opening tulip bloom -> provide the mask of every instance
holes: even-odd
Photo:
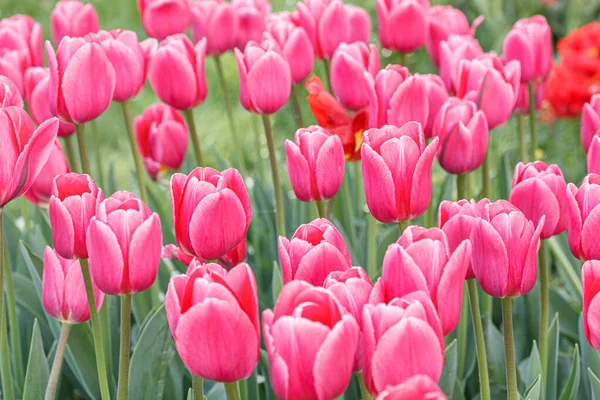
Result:
[[[587,153],[593,138],[600,129],[600,94],[596,94],[591,98],[589,102],[584,104],[581,120],[581,139],[584,149]]]
[[[427,37],[428,23],[427,12],[430,5],[428,0],[377,0],[376,4],[379,32],[379,36],[382,46],[388,49],[403,52],[412,52],[424,45]],[[397,28],[402,26],[402,30]]]
[[[71,324],[77,324],[85,322],[90,319],[90,313],[83,276],[79,260],[66,259],[61,257],[58,253],[47,246],[44,251],[44,258],[42,278],[42,303],[46,312],[59,321]],[[92,283],[93,291],[96,302],[97,311],[100,311],[104,298],[104,293],[100,291],[92,278]]]
[[[436,117],[442,107],[448,99],[449,95],[442,79],[438,75],[432,74],[427,74],[423,75],[416,75],[423,78],[426,86],[426,97],[428,101],[428,115],[426,119],[426,123],[423,126],[425,137],[429,139],[434,137],[435,135],[433,128]]]
[[[342,394],[350,382],[359,336],[359,327],[353,316],[346,314],[331,292],[325,289],[314,287],[306,282],[294,281],[284,286],[273,311],[268,309],[262,313],[263,335],[269,359],[271,381],[276,397],[283,400],[302,399],[333,399]]]
[[[49,205],[49,214],[53,240],[56,251],[61,257],[69,259],[76,258],[87,259],[88,255],[86,240],[86,235],[90,221],[96,214],[97,208],[104,198],[102,190],[98,189],[95,183],[90,176],[72,173],[56,176],[52,184],[52,194]]]
[[[221,0],[203,0],[190,2],[191,12],[191,23],[192,35],[194,42],[199,42],[202,38],[206,38],[207,44],[207,55],[214,55],[222,54],[234,48],[235,44],[238,26],[238,15],[232,4]]]
[[[334,197],[341,185],[344,175],[344,150],[339,136],[333,135],[321,127],[314,126],[307,128],[300,129],[295,133],[294,141],[286,140],[285,147],[287,156],[286,164],[292,187],[298,199],[305,202],[312,201],[326,200]]]
[[[352,262],[349,251],[341,234],[330,221],[323,219],[316,219],[308,224],[301,225],[289,241],[286,237],[279,236],[278,247],[280,260],[282,268],[282,275],[284,284],[296,280],[302,280],[320,287],[331,271],[344,271],[352,267]]]
[[[54,43],[58,44],[64,36],[75,37],[82,37],[89,33],[95,33],[100,30],[99,21],[97,14],[92,4],[86,3],[76,0],[62,0],[57,2],[51,14],[51,36]]]
[[[384,223],[394,223],[411,219],[424,213],[430,202],[432,188],[431,179],[431,170],[433,159],[438,147],[439,139],[435,137],[430,145],[426,146],[425,138],[420,124],[416,122],[409,122],[400,127],[388,125],[380,129],[371,129],[364,134],[364,140],[361,151],[362,161],[362,170],[365,188],[366,201],[369,209],[374,218]]]
[[[137,0],[138,11],[139,11],[144,29],[149,36],[161,40],[171,35],[185,32],[190,24],[191,15],[189,1],[187,0]]]
[[[600,291],[600,261],[594,260],[584,262],[581,273],[583,293],[583,318],[584,330],[587,340],[593,348],[600,351],[600,296],[597,295]]]
[[[237,14],[238,18],[238,23],[236,33],[236,47],[243,50],[249,42],[261,40],[266,29],[266,18],[271,12],[271,5],[269,0],[232,0],[231,3]]]
[[[138,148],[143,158],[146,169],[152,179],[156,179],[168,169],[178,170],[184,161],[188,145],[188,132],[183,118],[177,110],[163,103],[156,103],[149,106],[142,115],[136,117],[134,121],[134,127]]]
[[[243,179],[236,169],[228,169],[222,172],[209,168],[196,168],[188,176],[178,173],[173,175],[171,179],[171,202],[173,214],[173,221],[177,242],[180,248],[187,253],[205,260],[214,260],[228,253],[244,239],[252,218],[252,210],[249,197]]]
[[[166,294],[165,307],[168,321],[179,355],[184,363],[194,375],[220,382],[233,382],[246,378],[251,375],[259,359],[260,333],[258,310],[257,289],[254,275],[250,266],[244,263],[235,267],[228,272],[217,264],[203,264],[195,259],[190,265],[185,275],[179,275],[171,278]]]
[[[441,42],[439,46],[439,74],[451,94],[456,92],[460,83],[457,78],[460,62],[463,60],[472,60],[483,54],[483,50],[477,40],[470,35],[459,35],[451,34],[447,40]]]
[[[441,166],[448,172],[454,174],[462,174],[474,171],[482,165],[487,151],[489,136],[489,132],[487,120],[483,111],[477,110],[477,106],[472,101],[451,97],[441,108],[433,126],[433,135],[439,138],[440,142],[437,154],[437,158]]]
[[[567,197],[567,186],[562,172],[556,164],[548,165],[542,161],[537,161],[526,165],[520,162],[515,169],[512,183],[513,187],[508,200],[523,212],[534,224],[538,224],[542,217],[545,216],[545,221],[541,234],[541,238],[545,239],[563,232],[567,227],[569,216],[569,209]]]
[[[398,385],[389,387],[378,395],[377,400],[447,400],[447,398],[436,382],[426,375],[415,375]]]
[[[14,106],[14,107],[23,108],[24,104],[23,99],[17,87],[12,80],[7,77],[3,75],[0,75],[0,108],[4,108]]]
[[[567,189],[567,197],[569,204],[569,219],[568,236],[569,246],[574,256],[583,261],[595,259],[600,259],[600,243],[596,239],[596,234],[600,221],[600,208],[596,207],[600,204],[600,199],[598,195],[600,191],[600,175],[592,174],[588,174],[583,180],[582,184],[579,189],[573,184],[569,183]]]
[[[95,218],[90,221],[86,241],[89,257],[90,269],[99,288],[106,294],[115,295],[129,294],[143,291],[151,287],[156,278],[162,249],[162,235],[160,219],[157,214],[152,212],[138,197],[131,193],[120,190],[99,204]]]
[[[189,109],[197,106],[203,102],[207,94],[207,89],[204,66],[207,43],[205,39],[201,40],[194,46],[188,37],[182,34],[178,34],[169,37],[161,42],[159,47],[153,54],[149,63],[148,72],[148,78],[153,89],[157,95],[164,103],[181,110]]]
[[[54,179],[57,175],[64,174],[69,172],[69,168],[67,160],[60,144],[58,140],[56,140],[49,157],[46,163],[31,185],[29,189],[24,195],[25,198],[34,204],[41,207],[47,207],[50,200]]]

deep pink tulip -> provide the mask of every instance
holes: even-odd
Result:
[[[243,53],[237,47],[235,51],[240,77],[240,100],[244,108],[252,112],[262,114],[271,114],[276,112],[286,104],[289,98],[292,84],[290,67],[284,57],[280,53],[275,42],[268,40],[260,44],[256,42],[249,42]]]
[[[434,137],[433,127],[437,115],[440,110],[449,97],[447,89],[442,79],[438,75],[432,74],[426,74],[424,75],[417,75],[418,77],[423,78],[425,83],[428,103],[428,114],[426,122],[423,126],[424,133],[426,138],[430,138]]]
[[[352,267],[352,262],[350,254],[343,237],[333,224],[326,219],[316,219],[309,223],[301,225],[295,232],[290,240],[282,236],[279,237],[278,244],[279,255],[282,268],[282,274],[284,285],[294,280],[302,280],[317,286],[321,286],[328,275],[333,271],[344,271]]]
[[[588,174],[600,174],[600,136],[596,135],[593,138],[587,154],[587,168]]]
[[[50,74],[48,68],[36,67],[31,67],[26,71],[25,78],[25,91],[30,113],[33,119],[38,125],[50,118],[54,116],[50,108],[49,100],[50,82]],[[59,126],[58,135],[62,137],[69,136],[75,132],[75,125],[70,123],[61,121]]]
[[[515,107],[516,111],[522,114],[530,114],[529,91],[529,86],[525,83],[521,83],[519,87],[518,99]],[[546,82],[542,81],[534,84],[534,90],[535,110],[537,111],[541,110],[543,103],[545,94],[545,90]]]
[[[536,161],[526,165],[520,162],[515,169],[512,184],[512,190],[509,197],[509,201],[523,212],[536,226],[544,215],[545,221],[541,234],[541,238],[545,239],[563,232],[567,227],[569,216],[569,209],[566,191],[567,187],[563,173],[557,165],[548,165],[542,161]]]
[[[147,108],[142,115],[137,116],[134,121],[134,127],[138,148],[143,158],[146,169],[151,178],[155,179],[168,169],[178,170],[184,161],[188,145],[188,132],[184,119],[177,110],[163,103],[154,103]]]
[[[358,110],[368,105],[370,97],[368,84],[364,76],[365,72],[369,74],[374,78],[380,70],[380,62],[377,48],[374,44],[368,45],[363,42],[356,42],[351,44],[341,43],[333,55],[330,74],[331,78],[331,84],[333,91],[343,106],[352,110]]]
[[[600,176],[592,173],[584,178],[582,184],[579,189],[573,184],[569,183],[567,187],[567,196],[569,204],[569,215],[568,238],[570,248],[574,256],[583,261],[595,259],[600,259],[600,243],[596,239],[596,235],[600,222],[600,208],[596,206],[600,205]]]
[[[31,186],[41,172],[50,156],[56,140],[59,122],[55,117],[44,122],[36,130],[30,116],[21,108],[10,106],[12,107],[0,108],[0,139],[1,147],[0,152],[1,156],[0,169],[0,208],[12,200],[22,195],[29,190]]]
[[[138,197],[131,193],[123,191],[118,191],[103,201],[98,207],[96,215],[91,219],[87,233],[86,242],[89,255],[90,269],[99,288],[106,294],[115,295],[129,294],[143,291],[151,287],[156,279],[162,247],[162,235],[160,219],[157,214],[152,212]]]
[[[206,48],[206,40],[202,39],[194,46],[188,37],[182,34],[178,34],[169,37],[161,42],[159,47],[152,56],[148,68],[148,78],[153,89],[161,100],[167,104],[180,110],[189,109],[197,106],[203,102],[207,94],[207,87],[204,67]]]
[[[178,245],[188,254],[197,256],[204,260],[214,260],[228,253],[244,239],[252,218],[252,210],[249,197],[241,175],[236,169],[228,169],[222,172],[209,168],[196,168],[188,176],[178,173],[173,175],[171,179],[171,202],[173,214],[173,222]]]
[[[0,20],[0,49],[4,51],[15,51],[25,54],[26,68],[32,66],[43,66],[44,63],[42,51],[42,30],[41,25],[28,15],[13,15],[13,16]]]
[[[44,207],[48,206],[52,193],[52,188],[55,176],[70,172],[68,162],[61,146],[58,140],[56,140],[49,157],[46,163],[31,185],[29,189],[24,195],[25,198],[37,206]]]
[[[400,52],[412,52],[424,45],[427,37],[428,23],[427,13],[430,5],[428,0],[377,0],[376,4],[379,32],[379,37],[383,47]]]
[[[397,385],[416,375],[426,375],[436,382],[440,378],[444,361],[444,341],[439,319],[431,301],[425,292],[417,291],[400,298],[395,298],[388,304],[380,303],[376,305],[367,303],[363,310],[363,321],[364,367],[363,371],[366,387],[374,396],[391,386]]]
[[[600,351],[600,296],[597,295],[600,291],[600,261],[594,260],[584,262],[581,273],[583,296],[583,315],[584,331],[590,345]]]
[[[486,54],[470,61],[466,60],[460,61],[456,81],[457,96],[474,102],[486,115],[490,129],[503,125],[510,117],[517,101],[520,79],[520,66],[518,61],[512,60],[505,64],[494,54]]]
[[[372,29],[370,15],[364,8],[351,4],[345,4],[345,9],[350,26],[348,40],[347,38],[346,43],[362,42],[369,43]]]
[[[191,23],[192,35],[194,42],[199,42],[203,37],[207,40],[207,55],[217,55],[222,54],[234,48],[236,44],[236,38],[238,27],[238,14],[232,4],[221,0],[202,0],[191,2]]]
[[[544,223],[544,215],[535,226],[518,208],[506,201],[500,200],[493,203],[486,204],[483,217],[476,220],[472,228],[470,238],[472,245],[472,267],[476,278],[483,290],[491,296],[502,298],[508,296],[519,296],[527,294],[535,285],[537,274],[537,255],[540,245],[540,236]]]
[[[509,33],[505,37],[503,45],[503,57],[505,61],[516,60],[520,62],[521,68],[521,82],[525,83],[529,82],[546,80],[551,72],[553,61],[553,55],[552,34],[551,29],[545,17],[541,15],[536,15],[529,18],[521,19],[517,21]]]
[[[592,139],[600,129],[600,94],[596,94],[590,98],[589,103],[584,103],[581,121],[581,139],[584,150],[588,152]]]
[[[249,42],[256,41],[260,41],[266,29],[266,19],[271,11],[271,6],[269,0],[232,0],[231,4],[236,11],[238,21],[235,42],[235,46],[241,50],[245,48]]]
[[[4,75],[0,75],[0,108],[4,108],[14,106],[14,107],[23,108],[24,105],[23,100],[18,88],[14,83],[14,82]]]
[[[293,281],[284,286],[273,311],[268,309],[262,313],[263,334],[271,368],[270,372],[273,389],[277,398],[284,400],[305,399],[334,399],[343,393],[350,381],[359,337],[359,327],[354,317],[346,313],[330,291],[315,287],[303,281]]]
[[[91,220],[96,214],[97,207],[105,199],[102,190],[98,189],[94,181],[87,175],[72,173],[56,176],[52,185],[52,194],[49,205],[49,214],[52,230],[53,242],[57,253],[67,259],[77,258],[86,259],[88,255],[86,240],[87,232]]]
[[[109,106],[115,90],[116,78],[115,70],[106,51],[100,44],[96,43],[96,38],[90,34],[83,38],[73,38],[65,37],[60,43],[56,52],[48,40],[46,43],[46,51],[50,73],[50,79],[49,100],[52,113],[64,121],[80,124],[93,120],[102,114]]]
[[[13,82],[18,89],[22,97],[24,97],[24,75],[27,68],[29,67],[27,59],[27,53],[23,50],[12,50],[0,49],[0,75],[4,75]]]
[[[82,37],[89,33],[97,33],[100,29],[98,16],[92,4],[88,3],[84,3],[78,0],[62,0],[57,2],[51,14],[51,32],[52,40],[57,44],[66,36],[73,37]]]
[[[470,35],[457,35],[453,34],[439,44],[439,73],[450,93],[456,93],[460,82],[456,81],[460,63],[463,60],[471,60],[483,54],[483,51],[478,41]]]
[[[60,256],[57,252],[46,246],[44,253],[42,280],[42,303],[46,312],[59,321],[71,324],[78,324],[86,321],[90,319],[90,313],[84,280],[79,260],[66,259]],[[96,304],[97,312],[101,309],[105,295],[99,289],[92,278],[92,285]]]
[[[462,174],[474,171],[482,165],[487,151],[489,135],[488,123],[485,114],[471,101],[452,97],[442,106],[438,114],[433,127],[433,137],[439,137],[440,143],[438,150],[437,157],[440,164],[447,172],[454,174]]]
[[[295,134],[294,141],[286,140],[285,147],[287,156],[286,161],[287,168],[292,187],[298,199],[304,202],[331,199],[337,193],[343,180],[345,163],[343,146],[339,136],[333,135],[323,128],[316,126],[299,129]]]
[[[378,220],[385,223],[392,223],[409,220],[418,216],[425,212],[429,204],[432,190],[431,177],[431,170],[433,159],[438,147],[439,139],[435,137],[430,145],[426,146],[425,138],[420,124],[413,122],[409,122],[400,127],[388,125],[380,129],[371,129],[364,133],[361,151],[363,177],[367,204],[372,215]]]
[[[190,24],[191,15],[189,1],[187,0],[137,0],[138,10],[141,17],[143,26],[148,36],[161,40],[171,35],[185,32]]]
[[[280,13],[278,14],[272,14],[267,17],[267,31],[273,39],[281,48],[282,53],[289,65],[291,74],[293,84],[299,84],[306,80],[312,71],[315,57],[313,47],[309,37],[305,30],[301,27],[296,25],[289,13]]]
[[[389,387],[379,394],[376,400],[447,400],[447,398],[436,382],[426,375],[415,375],[398,385]]]
[[[195,259],[190,265],[186,274],[173,277],[170,281],[165,300],[165,306],[168,322],[180,357],[193,374],[219,382],[233,382],[246,378],[251,375],[259,359],[260,331],[256,282],[251,267],[243,262],[229,271],[216,264],[203,264]]]

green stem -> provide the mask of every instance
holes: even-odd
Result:
[[[482,176],[482,198],[490,198],[490,150],[488,149],[485,156],[482,166],[481,170]]]
[[[325,58],[323,58],[323,63],[325,72],[325,76],[329,92],[332,92],[331,80],[330,75],[330,60]]]
[[[399,231],[400,237],[409,225],[409,221],[407,220],[403,221],[399,221],[398,223]]]
[[[7,301],[6,307],[8,311],[8,325],[10,328],[11,347],[13,358],[13,364],[17,385],[23,385],[24,380],[23,371],[23,365],[21,345],[21,337],[19,331],[19,329],[16,300],[12,275],[12,270],[9,265],[5,270],[6,301]]]
[[[68,338],[72,325],[63,321],[61,331],[55,353],[54,359],[45,394],[45,400],[52,400],[54,399],[61,370]]]
[[[82,167],[82,171],[84,174],[91,175],[91,171],[89,159],[88,154],[86,138],[85,125],[81,124],[82,125],[76,125],[76,131],[79,151],[81,162]]]
[[[239,381],[238,380],[238,384],[240,395],[240,399],[243,400],[247,400],[248,398],[248,379],[244,379]]]
[[[73,145],[73,135],[70,135],[63,138],[63,142],[65,151],[67,158],[70,170],[73,172],[78,172],[78,168],[77,161]]]
[[[135,136],[129,109],[129,103],[126,101],[121,103],[122,110],[130,144],[131,149],[134,160],[136,172],[138,183],[140,190],[141,198],[144,203],[148,203],[147,191],[144,176],[144,169],[140,155],[138,150]]]
[[[97,131],[97,127],[96,120],[92,120],[90,123],[91,127],[93,142],[94,142],[97,173],[98,182],[102,185],[104,182],[104,175],[103,160],[102,162],[103,157],[101,151],[101,141]]]
[[[189,133],[192,141],[193,149],[198,166],[204,166],[204,162],[197,132],[194,118],[193,109],[187,109],[182,111],[183,112],[189,128]]]
[[[399,52],[399,64],[402,66],[407,67],[407,57],[408,53],[404,52]]]
[[[513,325],[512,314],[512,298],[508,296],[501,300],[502,304],[502,313],[504,329],[504,343],[505,351],[506,373],[507,395],[507,400],[518,400],[519,396],[517,385],[516,366],[515,362],[514,347]]]
[[[435,208],[433,203],[433,199],[431,199],[430,203],[426,211],[426,226],[429,227],[434,227],[436,226],[435,219]]]
[[[203,377],[192,374],[192,382],[193,394],[194,400],[203,400],[204,397],[203,392]]]
[[[105,367],[107,371],[112,371],[113,364],[112,355],[111,329],[111,325],[109,317],[110,308],[108,303],[108,299],[106,299],[106,302],[99,312],[99,318],[101,330],[101,337],[103,341],[103,348],[105,360]],[[114,385],[114,378],[112,372],[108,376],[110,388]]]
[[[101,330],[91,278],[87,259],[81,259],[80,262],[85,285],[87,298],[90,312],[90,316],[94,341],[94,347],[96,358],[98,377],[102,400],[110,400],[110,394],[107,377],[106,366],[104,355],[102,338],[101,334]]]
[[[131,314],[132,294],[126,294],[121,296],[121,310],[120,343],[120,358],[119,363],[117,400],[126,400],[128,396],[129,365],[130,349]]]
[[[327,218],[324,202],[323,200],[317,200],[314,202],[316,205],[319,218]]]
[[[239,390],[238,383],[237,381],[235,382],[224,382],[224,384],[228,400],[240,400],[240,395]]]
[[[488,368],[484,334],[482,322],[480,313],[476,280],[474,278],[467,281],[469,293],[470,306],[473,326],[475,334],[476,344],[476,351],[478,363],[478,367],[480,388],[480,398],[483,400],[490,400],[491,398]]]
[[[460,174],[462,175],[457,175],[457,200],[459,200],[466,199],[468,195],[467,192],[467,181],[468,175],[464,174]]]
[[[532,161],[536,161],[536,151],[537,147],[536,134],[535,121],[536,117],[535,96],[535,90],[533,82],[529,82],[528,86],[529,92],[529,113],[531,140],[531,153]]]
[[[519,142],[520,154],[520,158],[522,162],[527,162],[527,148],[525,135],[524,122],[525,116],[519,112],[517,115],[517,122]]]
[[[271,123],[269,115],[265,114],[262,117],[263,125],[267,142],[270,163],[275,196],[277,231],[279,236],[286,236],[285,225],[285,219],[283,201],[281,186],[279,180],[279,176],[276,156]]]
[[[368,267],[368,273],[372,280],[376,278],[377,272],[377,248],[376,237],[377,221],[370,213],[367,217],[368,221],[368,246],[367,250],[368,258],[367,269]]]
[[[296,123],[297,128],[299,129],[304,127],[304,125],[301,108],[299,95],[298,90],[298,85],[293,84],[291,90],[291,104],[292,106],[294,119]]]
[[[4,399],[9,400],[13,400],[14,396],[9,353],[7,330],[4,311],[4,237],[2,219],[3,208],[0,206],[0,288],[2,289],[2,293],[0,293],[0,353],[1,367],[0,372]]]
[[[540,348],[540,355],[542,367],[542,380],[544,387],[547,385],[548,353],[548,333],[549,311],[549,299],[548,276],[548,270],[546,256],[545,239],[540,241],[539,257],[540,281],[540,330],[539,334]]]
[[[342,183],[342,197],[344,209],[346,214],[347,230],[350,237],[350,243],[353,250],[357,248],[356,236],[356,232],[354,218],[354,211],[352,205],[352,201],[350,183],[350,175],[346,174]]]
[[[360,388],[362,399],[363,400],[372,400],[372,397],[367,389],[365,384],[364,379],[362,372],[357,372],[357,377]]]
[[[468,311],[469,305],[466,296],[463,296],[461,307],[461,310],[459,322],[457,329],[457,341],[458,355],[457,374],[460,380],[464,377],[466,364],[467,344],[468,320]],[[467,281],[464,284],[465,288],[467,285]]]

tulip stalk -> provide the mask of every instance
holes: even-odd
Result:
[[[10,340],[15,372],[15,378],[18,383],[22,385],[24,380],[23,371],[23,367],[21,345],[21,337],[19,332],[19,328],[17,310],[16,301],[12,276],[12,271],[9,265],[4,272],[5,276],[6,298],[7,303],[6,307],[8,312],[8,326],[10,326]],[[8,254],[6,248],[1,251],[5,252],[8,260]]]
[[[330,63],[331,61],[329,59],[323,58],[323,63],[325,72],[325,76],[329,92],[333,92],[331,83],[330,72]]]
[[[182,111],[183,112],[189,128],[189,131],[192,142],[193,149],[198,166],[204,166],[204,162],[197,133],[193,112],[193,109],[187,109]]]
[[[84,124],[76,125],[76,131],[78,143],[79,152],[81,161],[82,171],[83,173],[91,176],[91,171],[87,147],[85,126]]]
[[[539,256],[540,280],[540,328],[539,338],[540,346],[540,355],[542,367],[542,381],[545,387],[547,383],[548,341],[549,304],[548,272],[547,265],[545,244],[545,240],[541,239],[540,242]]]
[[[478,368],[480,388],[480,398],[483,400],[491,400],[488,367],[484,333],[479,306],[477,285],[475,279],[471,279],[467,281],[471,311],[472,321],[475,334],[476,344],[476,351],[478,364]]]
[[[52,400],[54,399],[61,370],[68,338],[72,327],[72,324],[64,322],[62,324],[61,331],[55,353],[54,359],[45,394],[45,400]]]
[[[224,384],[228,400],[240,400],[240,395],[238,383],[237,381],[233,382],[224,382]]]
[[[3,391],[3,395],[6,400],[10,400],[14,399],[13,387],[9,357],[8,353],[9,353],[7,333],[4,309],[4,239],[2,219],[3,208],[0,206],[0,287],[2,291],[0,295],[0,352],[1,366],[0,373]]]
[[[327,218],[327,216],[324,201],[322,200],[318,200],[314,202],[316,205],[319,218]]]
[[[352,201],[350,187],[350,176],[346,175],[344,180],[342,183],[342,196],[344,209],[346,214],[345,218],[347,222],[348,235],[350,236],[350,240],[352,248],[355,249],[357,244],[356,241],[356,234],[354,222],[354,213],[352,207]]]
[[[525,134],[524,123],[525,115],[518,113],[517,116],[517,123],[519,140],[520,158],[521,162],[526,162],[527,158],[527,150]]]
[[[97,178],[101,185],[105,184],[104,183],[104,171],[102,159],[101,148],[101,143],[97,128],[96,120],[92,120],[90,124],[91,125],[92,137],[94,143],[97,173],[98,174]]]
[[[296,125],[298,129],[305,127],[304,125],[301,108],[299,95],[298,90],[298,85],[292,83],[291,92],[291,103],[293,111],[293,115]]]
[[[362,372],[360,372],[356,373],[361,393],[362,400],[372,400],[372,397],[367,389],[364,381],[364,377]]]
[[[73,172],[77,172],[79,168],[78,167],[74,149],[73,146],[73,138],[72,140],[73,135],[69,135],[71,136],[64,137],[64,141],[63,141],[68,162],[70,170]]]
[[[504,343],[505,353],[506,373],[507,395],[507,400],[519,400],[519,395],[517,385],[517,380],[514,347],[513,321],[512,318],[512,297],[506,296],[501,300],[502,306],[502,313],[504,329]]]
[[[399,231],[400,237],[404,231],[408,227],[409,223],[409,221],[407,220],[403,220],[398,222]]]
[[[481,170],[482,176],[482,198],[488,198],[489,200],[490,194],[490,151],[488,147],[482,166]]]
[[[192,384],[193,396],[194,400],[202,400],[204,399],[203,390],[203,377],[192,374]]]
[[[274,143],[271,123],[269,115],[263,113],[262,118],[268,149],[270,163],[275,196],[277,231],[279,236],[286,236],[285,225],[285,217],[284,213],[282,192],[280,183]]]
[[[121,309],[120,354],[118,378],[117,400],[126,400],[128,396],[129,364],[131,320],[131,316],[132,294],[125,294],[121,296]]]
[[[533,82],[529,82],[528,86],[529,94],[529,113],[531,140],[531,153],[532,161],[536,161],[536,150],[537,146],[536,137],[536,129],[535,124],[536,114],[535,103],[536,105],[535,98],[535,90]]]
[[[368,261],[367,266],[368,270],[368,274],[373,280],[377,273],[377,253],[376,238],[377,220],[370,214],[367,216],[368,220],[368,249],[367,247]],[[358,377],[362,379],[362,376]]]

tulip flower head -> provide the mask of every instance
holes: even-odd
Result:
[[[438,75],[433,74],[417,75],[417,76],[423,78],[425,83],[428,103],[428,115],[426,119],[426,124],[423,125],[424,134],[426,138],[430,139],[435,136],[433,129],[436,118],[440,110],[448,99],[449,95],[442,79]]]
[[[413,52],[425,44],[428,33],[428,20],[427,13],[430,5],[428,0],[377,0],[376,4],[379,32],[379,37],[383,47],[392,50],[402,52]],[[402,30],[397,28],[402,26]]]
[[[78,0],[62,0],[57,2],[51,14],[51,32],[52,40],[57,44],[66,36],[73,37],[82,37],[89,33],[97,33],[100,29],[98,16],[92,4],[82,2]]]
[[[3,75],[0,75],[0,108],[4,108],[14,106],[14,107],[23,108],[23,99],[16,85],[7,77]]]
[[[600,311],[599,304],[600,298],[598,295],[600,291],[600,261],[595,260],[585,261],[582,268],[581,275],[583,294],[583,317],[584,331],[587,339],[591,346],[597,350],[600,349]]]
[[[457,79],[459,67],[462,60],[472,60],[483,54],[483,50],[477,40],[472,35],[461,35],[451,34],[447,39],[439,44],[439,74],[450,93],[455,94],[460,83]]]
[[[236,44],[236,38],[238,27],[238,14],[232,4],[221,0],[202,0],[190,2],[191,12],[191,23],[192,35],[194,42],[198,42],[206,37],[207,55],[218,55],[234,49]]]
[[[581,120],[581,140],[585,151],[588,152],[592,139],[600,129],[600,94],[595,94],[590,100],[589,102],[584,104]]]
[[[27,68],[33,66],[43,66],[42,43],[42,29],[40,24],[36,22],[28,15],[14,15],[10,17],[0,20],[0,75],[4,75],[10,78],[15,84],[23,96],[23,80],[24,74]]]
[[[398,385],[389,387],[378,395],[377,400],[420,400],[424,399],[429,400],[447,400],[447,398],[436,382],[426,375],[415,375]]]
[[[143,26],[148,36],[161,40],[171,35],[176,34],[184,33],[187,29],[190,23],[191,16],[189,0],[137,0],[138,10],[140,14]]]
[[[50,200],[54,178],[58,175],[70,172],[68,163],[62,148],[58,140],[55,140],[54,146],[46,163],[39,174],[35,179],[29,189],[24,195],[25,198],[34,204],[41,207],[47,207]]]
[[[588,174],[600,174],[600,137],[597,133],[593,138],[587,154],[587,166]]]
[[[592,173],[586,176],[583,180],[582,185],[578,188],[570,182],[567,187],[567,196],[569,207],[569,219],[568,234],[569,246],[574,256],[583,261],[595,259],[600,259],[600,244],[595,239],[595,235],[599,222],[600,208],[596,207],[600,204],[600,198],[597,194],[600,190],[600,176]]]
[[[249,42],[261,40],[266,29],[266,20],[271,11],[271,5],[269,0],[231,0],[232,7],[236,10],[238,24],[237,25],[235,40],[235,47],[241,50],[245,48]]]

